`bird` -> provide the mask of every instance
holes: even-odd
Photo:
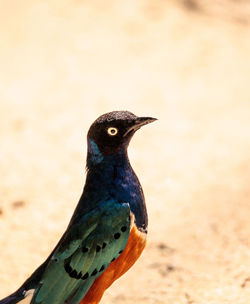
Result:
[[[0,304],[99,304],[104,293],[112,284],[116,280],[131,268],[145,248],[148,223],[148,218],[143,190],[138,179],[130,163],[127,150],[131,139],[137,130],[143,126],[156,120],[156,118],[148,117],[139,117],[128,111],[112,111],[97,118],[90,127],[87,136],[86,179],[82,194],[66,230],[52,252],[48,257],[23,284],[16,292],[1,300]]]

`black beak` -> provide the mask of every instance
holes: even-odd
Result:
[[[141,128],[141,127],[157,120],[156,118],[148,117],[139,117],[135,119],[132,126],[127,130],[123,136],[125,137],[126,136],[131,132],[134,132]]]
[[[141,128],[140,127],[150,123],[158,119],[150,117],[149,117],[140,117],[136,119],[135,122],[135,127]]]

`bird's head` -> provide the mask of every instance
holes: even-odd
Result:
[[[88,132],[88,152],[95,163],[100,163],[105,156],[119,153],[121,151],[126,151],[128,145],[131,139],[135,132],[143,126],[156,120],[155,118],[147,117],[138,117],[132,113],[127,111],[112,111],[114,112],[107,113],[99,117],[91,126]]]

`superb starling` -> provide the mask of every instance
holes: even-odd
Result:
[[[33,304],[95,304],[99,303],[106,289],[132,266],[139,257],[145,247],[148,221],[144,197],[139,181],[130,164],[127,153],[127,149],[130,141],[135,132],[141,127],[157,119],[149,117],[138,117],[127,111],[115,111],[100,116],[90,127],[87,137],[88,146],[87,161],[87,175],[84,190],[66,231],[48,258],[25,282],[17,291],[0,301],[0,304],[28,303]]]

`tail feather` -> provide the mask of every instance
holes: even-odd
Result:
[[[24,290],[22,291],[23,290],[19,290],[17,291],[5,298],[1,300],[0,299],[0,304],[15,304],[19,303],[25,298],[25,294]]]
[[[0,304],[28,304],[31,302],[34,292],[38,285],[40,281],[42,275],[49,261],[57,248],[58,244],[45,261],[45,262],[38,267],[34,272],[23,284],[18,290],[0,301]],[[61,237],[63,238],[65,234]],[[59,240],[58,245],[60,242]]]

